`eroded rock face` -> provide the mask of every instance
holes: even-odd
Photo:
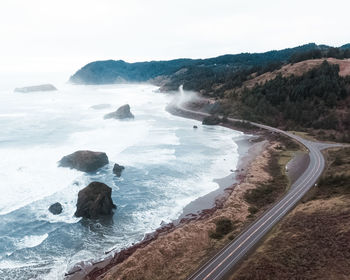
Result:
[[[125,167],[118,164],[115,164],[113,168],[113,173],[118,177],[120,177],[122,172],[125,168]]]
[[[58,202],[57,202],[53,204],[49,207],[48,211],[49,210],[52,214],[57,215],[61,214],[63,209],[61,204]]]
[[[78,151],[71,154],[63,157],[59,162],[59,166],[63,167],[67,167],[79,170],[85,172],[93,172],[100,168],[109,163],[108,157],[107,157],[106,153],[102,152],[96,152],[84,150],[82,151]]]
[[[77,217],[89,218],[94,219],[98,218],[102,216],[113,215],[113,209],[117,208],[113,203],[111,196],[112,189],[106,185],[102,183],[98,182],[93,182],[83,189],[79,191],[78,195],[77,208],[75,215]]]
[[[104,118],[105,119],[110,119],[112,118],[117,119],[121,119],[134,118],[134,115],[131,113],[129,104],[126,104],[122,106],[115,111],[105,115]]]
[[[28,93],[28,92],[45,91],[53,91],[57,90],[53,85],[49,84],[45,84],[41,85],[33,86],[19,88],[15,88],[14,92]]]

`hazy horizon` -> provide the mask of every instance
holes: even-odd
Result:
[[[29,0],[2,0],[0,6],[0,33],[2,39],[0,57],[1,61],[0,74],[11,73],[64,73],[67,77],[86,64],[93,61],[111,59],[131,62],[157,60],[167,60],[179,58],[205,58],[228,54],[263,52],[293,47],[312,42],[334,46],[340,46],[350,42],[345,31],[350,25],[347,19],[347,9],[350,5],[346,0],[336,0],[331,4],[325,1],[284,1],[270,0],[263,3],[259,1],[230,1],[226,0],[212,1],[194,1],[188,2],[181,0],[175,2],[155,0],[145,1],[136,0],[126,1],[118,1],[106,0],[98,2],[94,0],[59,1]]]

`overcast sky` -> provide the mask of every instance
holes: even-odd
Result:
[[[172,1],[162,0],[0,0],[0,71],[74,71],[90,61],[108,59],[122,59],[128,61],[161,60],[183,57],[198,58],[212,57],[228,53],[251,52],[259,52],[296,46],[310,42],[337,46],[350,42],[350,22],[349,18],[350,0],[317,1],[297,0],[290,1],[284,0],[209,0],[176,0]]]

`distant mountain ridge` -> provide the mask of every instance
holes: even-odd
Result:
[[[192,67],[210,69],[213,73],[225,71],[229,69],[232,71],[258,66],[263,67],[273,63],[283,63],[287,61],[294,55],[298,53],[314,50],[325,50],[332,47],[321,45],[316,45],[315,42],[301,46],[279,50],[275,50],[262,53],[251,53],[229,54],[207,59],[178,59],[166,61],[156,61],[129,63],[122,60],[115,60],[97,61],[89,63],[79,70],[70,78],[70,82],[76,84],[111,84],[121,82],[145,82],[161,76],[169,76],[174,74],[181,69]],[[341,47],[341,49],[350,49],[350,43]]]

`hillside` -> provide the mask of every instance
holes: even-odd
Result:
[[[110,60],[93,62],[83,67],[70,78],[70,82],[80,84],[104,84],[120,82],[150,82],[161,87],[162,91],[176,91],[181,84],[185,90],[191,90],[199,92],[204,96],[218,100],[222,104],[220,113],[225,115],[263,123],[289,130],[303,131],[318,139],[345,142],[350,142],[350,44],[345,45],[339,48],[335,48],[323,45],[309,44],[298,47],[262,53],[227,55],[206,59],[181,59],[166,61],[158,61],[131,63]]]
[[[335,64],[339,65],[339,75],[343,77],[350,75],[350,59],[346,59],[326,58],[327,59],[311,59],[295,63],[290,63],[283,66],[279,69],[256,76],[256,72],[252,74],[252,79],[247,80],[243,83],[243,87],[251,88],[258,84],[263,84],[266,82],[275,78],[280,74],[284,77],[288,77],[292,75],[299,76],[312,69],[320,66],[324,60],[326,60],[331,64]]]
[[[78,84],[106,84],[120,82],[144,82],[162,76],[171,76],[181,69],[184,69],[181,75],[175,77],[182,77],[179,81],[176,79],[169,84],[169,87],[173,87],[177,89],[179,85],[184,83],[185,80],[192,80],[194,74],[196,79],[204,77],[208,79],[215,77],[215,73],[221,75],[229,70],[232,71],[254,67],[263,67],[273,63],[279,63],[288,61],[294,55],[298,53],[318,49],[326,48],[312,43],[297,47],[285,49],[278,51],[271,51],[263,53],[244,53],[233,55],[225,55],[207,59],[179,59],[167,61],[157,61],[130,63],[120,60],[116,61],[112,60],[92,62],[86,65],[75,73],[70,79],[70,82]]]
[[[262,244],[238,269],[232,276],[231,280],[266,279],[267,274],[271,280],[278,279],[349,279],[350,269],[349,253],[350,249],[350,176],[349,172],[350,162],[350,148],[335,150],[327,152],[328,167],[317,187],[313,188],[296,208],[284,218],[282,222],[275,227]]]
[[[278,70],[258,76],[246,81],[242,87],[238,87],[224,91],[224,97],[219,99],[222,106],[221,114],[263,123],[288,130],[305,131],[319,139],[346,142],[350,142],[350,76],[345,76],[349,70],[350,60],[339,61],[335,59],[329,59],[329,62],[320,60],[310,60],[291,65],[287,65]],[[341,73],[338,63],[343,67]]]

